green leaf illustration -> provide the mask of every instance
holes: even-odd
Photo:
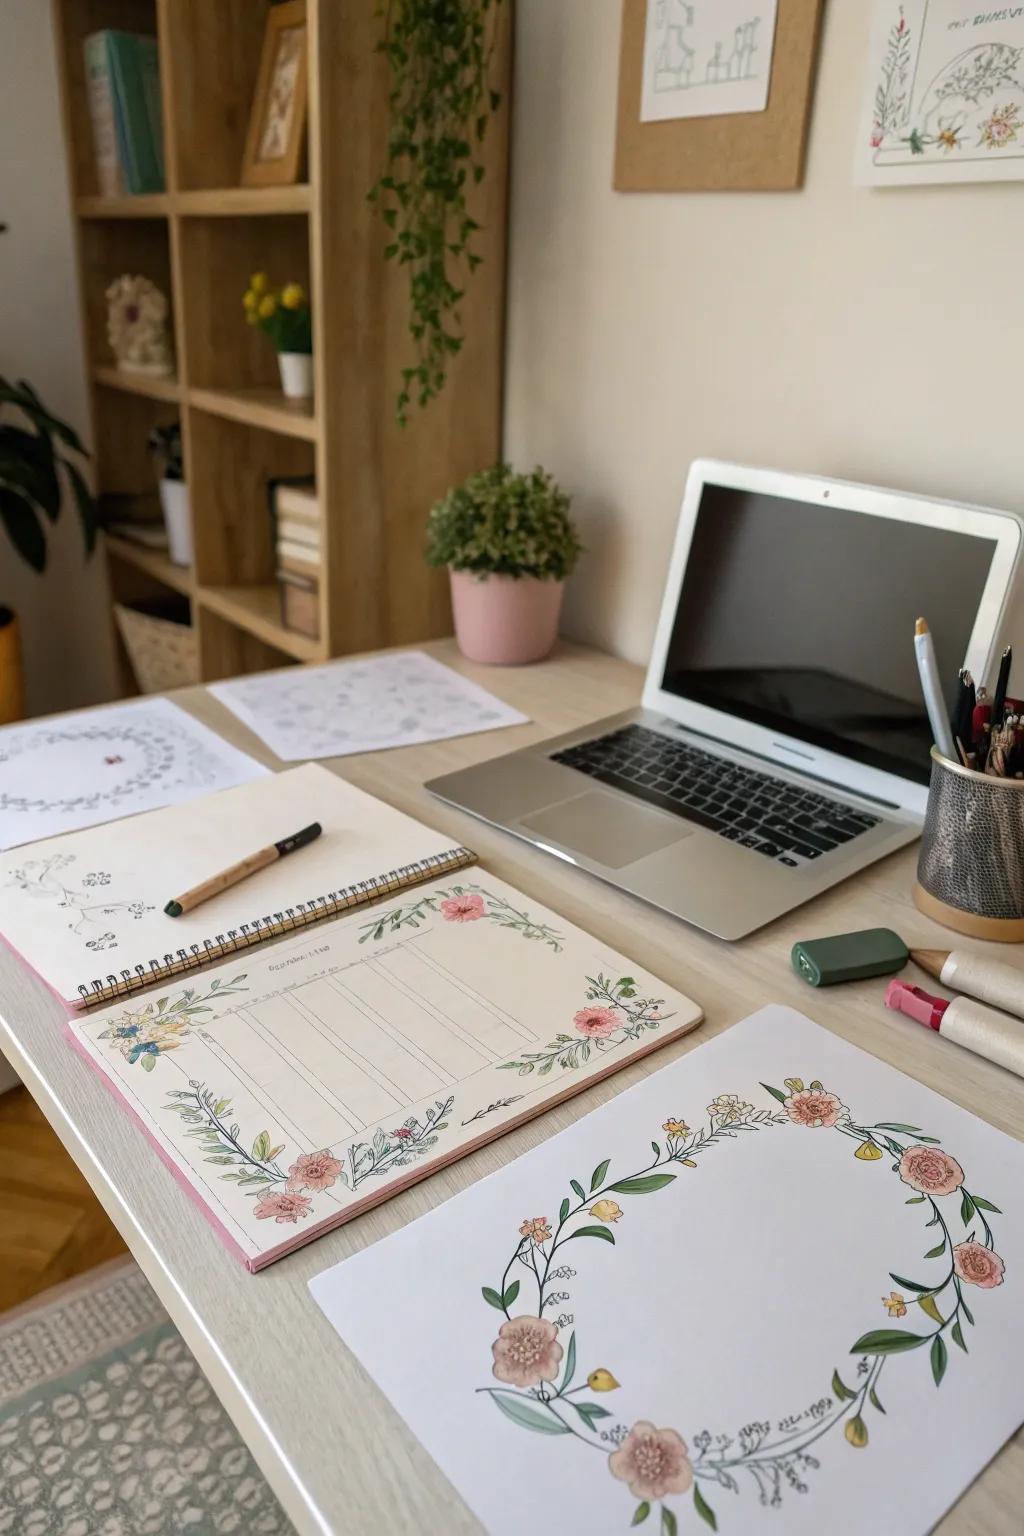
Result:
[[[580,1201],[585,1203],[586,1195],[581,1185],[576,1180],[570,1180],[570,1184],[572,1189]]]
[[[252,1153],[253,1157],[260,1161],[266,1161],[269,1155],[271,1146],[271,1142],[269,1134],[265,1129],[259,1133],[254,1142],[252,1148]]]
[[[559,1214],[559,1224],[564,1223],[568,1215],[570,1208],[570,1202],[567,1196],[561,1203]]]
[[[520,1288],[520,1281],[517,1279],[511,1282],[501,1299],[503,1307],[506,1309],[512,1305],[518,1296]]]
[[[590,1225],[578,1229],[569,1236],[565,1241],[582,1237],[592,1237],[599,1238],[614,1245],[615,1239],[609,1228],[601,1225]]]
[[[954,1342],[966,1353],[968,1352],[959,1321],[953,1324],[951,1331],[951,1336]]]
[[[610,1164],[610,1159],[605,1159],[594,1171],[591,1178],[590,1187],[591,1194],[598,1189],[606,1177]]]
[[[493,1307],[503,1312],[504,1308],[501,1296],[497,1291],[490,1287],[484,1286],[481,1291],[484,1300]]]
[[[974,1208],[997,1214],[1002,1214],[1001,1209],[988,1200],[973,1194],[971,1197]]]
[[[945,1372],[948,1358],[946,1346],[941,1334],[936,1334],[933,1340],[930,1356],[931,1369],[936,1386],[940,1385]]]
[[[900,1287],[918,1292],[926,1292],[931,1291],[933,1287],[930,1283],[922,1284],[901,1276],[893,1272],[890,1272],[891,1279]]]
[[[925,1254],[925,1258],[929,1259],[938,1257],[944,1253],[946,1245],[945,1236],[939,1244]]]
[[[854,1399],[857,1394],[848,1388],[839,1376],[838,1371],[834,1371],[832,1379],[832,1390],[836,1397],[841,1401]]]
[[[974,1318],[966,1301],[961,1294],[960,1301],[960,1309],[969,1324],[974,1326]]]
[[[611,1416],[609,1411],[593,1403],[575,1403],[571,1403],[592,1431],[594,1427],[594,1421]]]
[[[576,1347],[575,1330],[570,1335],[568,1346],[566,1350],[565,1367],[561,1383],[558,1390],[559,1394],[563,1393],[569,1385],[574,1375],[576,1363]]]
[[[872,1386],[869,1391],[869,1400],[876,1409],[884,1415],[886,1412],[877,1395],[875,1388]]]
[[[922,1135],[922,1128],[911,1125],[902,1123],[891,1123],[879,1122],[872,1129],[884,1130],[899,1133],[914,1135]]]
[[[762,1082],[760,1086],[766,1090],[769,1094],[779,1102],[784,1104],[789,1096],[781,1090]]]
[[[717,1519],[713,1511],[704,1498],[698,1485],[694,1484],[694,1503],[696,1511],[705,1522],[709,1525],[711,1529],[717,1531]]]
[[[970,1195],[965,1190],[962,1195],[961,1212],[961,1219],[964,1225],[967,1226],[975,1213],[975,1208],[974,1203]]]
[[[663,1505],[661,1511],[661,1528],[662,1536],[677,1536],[678,1530],[678,1526],[676,1517],[673,1511],[668,1507]]]
[[[145,1071],[150,1072],[154,1069],[157,1057],[154,1053],[145,1052],[138,1058],[142,1067]]]
[[[917,1335],[894,1329],[880,1329],[870,1331],[861,1336],[850,1349],[850,1354],[893,1354],[917,1348],[929,1341],[930,1335]]]
[[[571,1433],[569,1427],[551,1413],[542,1411],[521,1398],[513,1396],[506,1396],[497,1391],[489,1393],[497,1407],[516,1424],[539,1433],[549,1435],[562,1435]]]
[[[676,1174],[650,1174],[622,1180],[609,1186],[611,1191],[626,1194],[643,1194],[655,1192],[665,1187],[676,1179]]]
[[[917,1303],[926,1314],[941,1326],[945,1321],[932,1294],[926,1294],[917,1298]]]
[[[635,1527],[643,1523],[649,1516],[651,1507],[648,1501],[643,1501],[637,1507],[630,1525]]]
[[[925,1195],[918,1195],[905,1200],[905,1205],[914,1205],[925,1202]]]

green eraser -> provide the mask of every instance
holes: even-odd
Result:
[[[909,950],[900,937],[890,929],[877,928],[852,933],[798,942],[793,948],[791,958],[794,971],[812,986],[823,986],[895,973],[909,961]]]

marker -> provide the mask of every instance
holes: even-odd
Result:
[[[912,949],[909,956],[922,969],[948,987],[1024,1019],[1024,971],[1004,961],[966,952],[931,949]]]
[[[1005,1014],[963,996],[952,1001],[930,995],[920,988],[893,979],[889,984],[885,996],[886,1008],[899,1012],[934,1030],[942,1036],[1024,1078],[1024,1024]]]
[[[915,627],[915,648],[923,695],[935,743],[940,753],[948,760],[955,762],[959,761],[953,740],[949,719],[943,699],[932,638],[925,618],[918,618]]]
[[[321,835],[322,826],[315,822],[291,836],[261,849],[168,902],[163,909],[166,915],[176,918],[232,887],[281,858],[308,845]]]

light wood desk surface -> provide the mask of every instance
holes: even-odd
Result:
[[[896,855],[738,945],[717,942],[428,797],[421,784],[439,774],[617,712],[639,701],[640,670],[595,652],[564,644],[549,663],[520,670],[485,669],[463,662],[451,641],[423,647],[530,715],[531,723],[499,732],[331,762],[342,776],[476,849],[485,867],[600,937],[702,1004],[708,1017],[700,1029],[253,1277],[232,1256],[95,1074],[63,1038],[61,1004],[6,951],[0,952],[0,1043],[92,1185],[201,1364],[299,1531],[343,1536],[462,1536],[481,1527],[321,1316],[305,1288],[309,1277],[410,1221],[767,1002],[787,1003],[1006,1131],[1024,1139],[1024,1083],[883,1009],[880,980],[815,992],[792,975],[788,952],[797,938],[880,925],[895,927],[910,943],[940,946],[952,937],[916,913],[910,897],[914,849]],[[1017,1536],[1024,1502],[1024,1443],[1020,1434],[993,1462],[939,1528],[944,1536]],[[201,687],[175,693],[177,701],[228,739],[276,768],[283,765]]]

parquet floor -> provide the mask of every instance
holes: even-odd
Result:
[[[0,1312],[26,1300],[50,1286],[125,1252],[125,1246],[65,1149],[24,1087],[0,1095]]]

